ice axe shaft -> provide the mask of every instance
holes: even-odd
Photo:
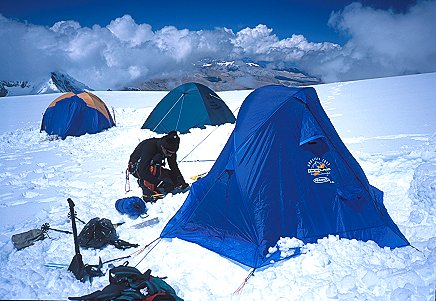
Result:
[[[80,250],[78,240],[77,230],[75,221],[74,208],[75,205],[73,201],[69,198],[67,200],[69,204],[71,216],[73,234],[75,247],[75,255],[72,260],[68,269],[70,271],[75,275],[76,279],[81,280],[84,278],[84,272],[85,270],[81,254],[80,255]]]

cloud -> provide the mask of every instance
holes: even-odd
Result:
[[[232,60],[244,58],[294,66],[321,78],[327,82],[436,71],[436,1],[421,1],[402,14],[370,8],[354,3],[332,14],[328,24],[347,37],[348,41],[342,46],[330,42],[316,43],[310,42],[302,35],[296,35],[280,40],[267,25],[260,24],[253,28],[246,28],[235,33],[227,28],[194,31],[168,26],[154,32],[150,24],[137,24],[130,15],[125,15],[112,21],[106,26],[82,27],[78,22],[71,20],[58,22],[49,27],[19,22],[0,16],[0,80],[35,80],[56,70],[64,71],[93,88],[99,90],[120,88],[165,74],[181,74],[190,70],[195,62],[205,58]]]
[[[172,26],[167,26],[154,32],[149,24],[138,24],[128,15],[115,19],[106,28],[95,25],[91,28],[83,27],[76,21],[60,21],[49,27],[40,26],[14,21],[0,15],[0,65],[0,80],[37,80],[44,76],[48,77],[51,71],[59,70],[66,72],[95,89],[121,88],[132,83],[165,74],[187,70],[200,59],[208,57],[219,59],[229,57],[234,47],[230,40],[235,36],[230,30],[223,28],[218,28],[212,31],[191,31],[184,29],[180,30]]]
[[[331,43],[310,43],[303,35],[291,35],[293,37],[280,40],[272,33],[272,29],[267,28],[267,26],[261,24],[253,28],[246,28],[237,33],[232,43],[235,45],[235,52],[239,53],[240,56],[247,56],[256,59],[274,62],[275,61],[281,61],[296,62],[310,53],[314,52],[331,51],[341,47],[338,45]]]
[[[110,23],[107,27],[119,40],[126,42],[131,46],[137,46],[142,44],[153,39],[154,35],[151,25],[145,24],[137,25],[130,15],[124,15],[124,16],[115,20]]]
[[[278,41],[278,38],[272,34],[272,29],[268,28],[264,25],[260,24],[254,28],[246,28],[237,33],[233,40],[233,44],[237,47],[243,52],[249,55],[263,54],[268,52],[268,49]]]
[[[330,25],[349,37],[348,41],[341,50],[328,53],[324,58],[315,55],[314,61],[319,65],[311,64],[307,61],[305,65],[308,71],[321,75],[325,81],[333,81],[350,80],[375,77],[393,76],[406,74],[432,72],[436,71],[436,1],[421,1],[404,13],[395,13],[391,11],[378,10],[355,3],[349,5],[339,12],[333,13],[329,21]]]

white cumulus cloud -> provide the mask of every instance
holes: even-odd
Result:
[[[151,25],[145,24],[137,25],[130,15],[124,15],[123,17],[113,20],[107,27],[116,37],[122,41],[129,43],[132,46],[136,46],[140,45],[145,42],[153,39],[154,35]]]
[[[349,38],[343,46],[329,42],[313,43],[304,36],[295,34],[280,40],[267,25],[260,24],[252,28],[245,28],[236,33],[226,27],[194,31],[169,25],[154,31],[150,24],[137,24],[130,15],[125,15],[112,21],[105,27],[98,26],[84,27],[74,20],[60,21],[50,27],[35,25],[8,19],[0,14],[0,80],[33,80],[57,70],[66,72],[95,89],[116,89],[164,74],[185,72],[201,59],[208,58],[231,60],[242,58],[292,65],[320,78],[327,82],[436,71],[436,1],[420,1],[404,13],[397,13],[365,7],[358,3],[354,3],[337,12],[333,12],[328,24]]]
[[[381,10],[365,7],[358,3],[351,4],[339,12],[332,14],[329,23],[340,31],[348,36],[349,40],[340,51],[333,52],[324,57],[318,57],[314,60],[317,64],[305,63],[309,70],[322,76],[325,81],[350,80],[364,78],[391,76],[414,73],[435,72],[436,68],[436,1],[421,1],[404,13],[395,13],[391,11]]]

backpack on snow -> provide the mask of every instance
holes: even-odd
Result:
[[[110,284],[103,289],[87,295],[79,297],[69,297],[70,300],[95,300],[99,301],[108,300],[120,300],[127,301],[134,300],[157,301],[182,301],[184,300],[177,296],[175,290],[163,280],[161,278],[152,276],[150,269],[143,273],[141,273],[137,268],[124,265],[120,265],[109,270],[109,280]]]
[[[110,220],[105,218],[99,218],[97,217],[90,220],[84,227],[81,231],[78,236],[78,240],[79,246],[86,248],[94,248],[99,249],[109,244],[113,245],[119,249],[123,249],[140,246],[137,244],[131,244],[125,241],[119,239],[114,226]]]
[[[161,293],[165,292],[173,295],[177,295],[173,288],[169,285],[162,279],[151,275],[151,271],[149,268],[145,273],[141,273],[137,268],[124,265],[120,265],[109,270],[109,282],[112,284],[122,285],[127,286],[131,288],[139,290],[147,288],[147,295],[153,295],[157,293]]]
[[[109,270],[109,282],[113,285],[121,285],[126,286],[135,290],[142,290],[146,288],[147,292],[145,296],[147,301],[156,301],[160,300],[164,301],[184,301],[179,297],[178,297],[174,289],[161,278],[157,277],[151,275],[151,271],[149,268],[145,273],[141,273],[137,268],[124,265],[116,267]]]
[[[144,295],[138,291],[129,288],[121,285],[114,285],[110,284],[112,285],[108,285],[101,290],[98,290],[92,293],[85,295],[77,297],[68,297],[69,300],[94,301],[129,301],[142,300],[146,300]]]

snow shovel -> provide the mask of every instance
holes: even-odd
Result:
[[[75,255],[72,260],[68,268],[68,270],[72,272],[78,280],[83,280],[85,275],[85,268],[79,248],[77,230],[75,221],[74,208],[75,205],[73,201],[69,198],[67,200],[69,204],[71,216],[72,226],[74,239],[75,249]]]

